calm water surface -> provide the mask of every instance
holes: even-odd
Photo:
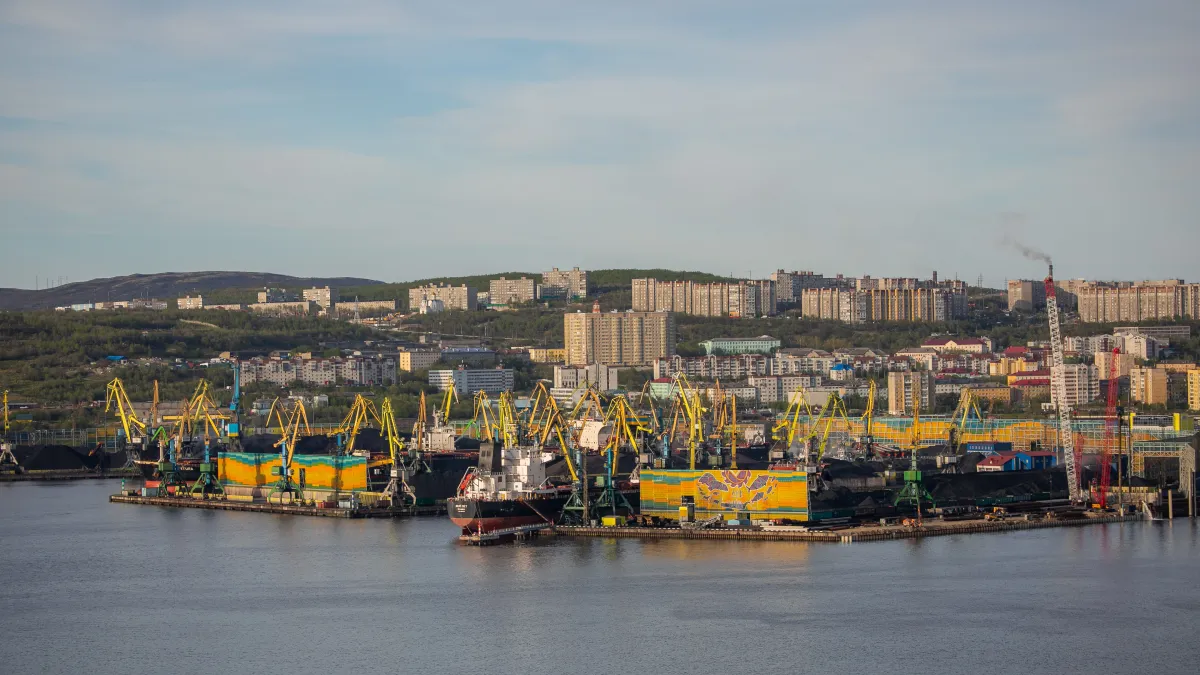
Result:
[[[447,520],[359,521],[162,509],[106,503],[115,481],[90,481],[66,485],[0,484],[0,673],[285,673],[292,675],[343,673],[938,673],[1200,673],[1200,533],[1187,520],[850,545],[551,539],[532,544],[477,549],[458,546],[455,529]]]

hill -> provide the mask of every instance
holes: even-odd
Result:
[[[279,274],[223,271],[180,273],[139,274],[77,282],[42,290],[0,288],[0,310],[44,309],[81,303],[130,300],[138,298],[156,298],[168,300],[191,293],[202,293],[232,289],[251,289],[265,286],[295,288],[326,285],[337,287],[375,285],[383,282],[358,278],[303,278]]]

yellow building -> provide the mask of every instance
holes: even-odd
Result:
[[[1130,373],[1130,381],[1131,397],[1134,401],[1149,405],[1165,405],[1168,401],[1168,374],[1166,370],[1155,368],[1131,368]]]
[[[1097,351],[1094,355],[1094,364],[1097,368],[1099,375],[1101,379],[1107,380],[1115,357],[1117,361],[1117,377],[1128,377],[1134,365],[1134,356],[1125,352],[1115,356],[1113,353],[1105,351]]]
[[[422,370],[426,370],[440,360],[441,354],[439,349],[419,349],[411,350],[401,349],[398,353],[398,369],[407,372],[412,372]]]
[[[973,395],[979,399],[1008,404],[1012,404],[1014,393],[1012,388],[1004,385],[996,385],[992,386],[972,386],[968,387]]]
[[[1188,410],[1200,410],[1200,369],[1188,371],[1186,375],[1187,385]]]
[[[620,312],[600,313],[597,305],[591,313],[576,312],[564,314],[564,340],[567,365],[582,365],[599,364],[619,366],[652,365],[655,360],[672,356],[675,352],[676,329],[673,317],[667,312]]]
[[[564,363],[566,359],[566,348],[530,348],[528,352],[531,362],[536,363]]]
[[[1039,367],[1038,361],[1030,361],[1022,358],[1002,357],[998,360],[989,362],[988,366],[989,370],[989,376],[1007,376],[1016,373],[1036,371]]]

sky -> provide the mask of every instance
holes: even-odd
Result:
[[[954,277],[998,287],[1007,278],[1038,278],[1045,269],[1004,242],[1015,241],[1053,255],[1059,278],[1200,278],[1200,39],[1200,4],[1194,0],[1025,2],[605,0],[471,0],[418,2],[282,0],[0,0],[0,287],[163,271],[244,270],[311,276],[359,276],[387,281],[556,267],[664,267],[760,278],[779,268],[857,275]]]

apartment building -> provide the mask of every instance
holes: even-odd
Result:
[[[1007,280],[1007,304],[1009,311],[1023,311],[1030,312],[1042,309],[1046,306],[1045,282],[1034,280]]]
[[[888,404],[889,414],[896,415],[912,415],[914,407],[914,400],[919,400],[921,409],[931,412],[935,400],[936,382],[933,373],[920,371],[911,372],[892,372],[888,374]]]
[[[490,280],[488,295],[490,305],[503,305],[503,306],[531,302],[537,298],[536,285],[533,279],[522,277],[518,279],[508,279],[502,276],[498,279]]]
[[[440,391],[446,391],[453,388],[460,397],[473,395],[479,391],[483,391],[490,395],[496,395],[513,389],[515,384],[515,375],[513,369],[469,369],[461,368],[453,370],[430,370],[428,378],[429,384],[435,387]]]
[[[426,370],[439,361],[441,357],[441,350],[437,348],[416,348],[412,349],[404,348],[398,349],[398,366],[400,370],[407,372]]]
[[[1186,372],[1187,398],[1187,406],[1189,410],[1200,411],[1200,369],[1193,369]]]
[[[1102,334],[1091,336],[1067,336],[1063,338],[1064,351],[1073,352],[1081,356],[1091,356],[1099,352],[1112,352],[1115,348],[1124,349],[1124,335],[1111,335]]]
[[[819,375],[792,375],[784,376],[767,375],[763,376],[754,376],[747,378],[747,384],[758,391],[758,398],[761,403],[788,401],[791,394],[799,390],[808,390],[823,385],[823,377]]]
[[[397,377],[397,359],[389,355],[358,356],[325,358],[315,357],[267,358],[257,357],[239,362],[242,384],[265,382],[285,386],[298,382],[320,386],[347,384],[366,386],[395,384]]]
[[[177,299],[177,305],[179,310],[187,310],[204,309],[205,306],[202,294],[195,296],[185,296]]]
[[[1140,367],[1130,369],[1130,396],[1133,401],[1148,405],[1166,405],[1168,401],[1168,372],[1164,369]]]
[[[1111,351],[1096,351],[1093,357],[1093,363],[1097,370],[1098,377],[1103,380],[1108,380],[1115,361],[1116,373],[1117,378],[1129,377],[1136,360],[1133,355],[1126,353],[1115,354]]]
[[[706,283],[687,281],[661,281],[652,278],[632,279],[632,306],[634,311],[647,312],[666,311],[698,316],[739,318],[775,315],[777,308],[775,282],[769,279]]]
[[[756,375],[766,375],[770,373],[771,358],[760,354],[745,354],[734,356],[681,357],[677,355],[667,358],[656,359],[654,363],[654,378],[673,378],[677,375],[682,374],[691,379],[713,380],[719,378],[723,380],[739,380]]]
[[[575,267],[570,270],[563,271],[556,267],[542,274],[541,297],[548,299],[582,299],[588,297],[588,272]]]
[[[1153,320],[1200,319],[1200,284],[1188,284],[1179,279],[1135,282],[1090,282],[1078,291],[1079,318],[1081,322],[1093,322],[1110,323],[1121,321],[1137,322]]]
[[[447,311],[472,311],[477,309],[477,289],[466,285],[452,286],[441,284],[433,284],[426,286],[416,287],[409,289],[409,311],[431,307],[434,300],[440,303],[439,309]]]
[[[555,366],[553,372],[553,388],[558,389],[569,389],[573,390],[591,384],[603,392],[619,388],[618,375],[618,369],[612,366],[597,364],[590,365],[573,367],[567,366]]]
[[[991,353],[993,348],[992,339],[985,337],[979,338],[938,336],[925,340],[921,346],[932,349],[940,354],[955,353]]]
[[[620,312],[600,313],[597,303],[590,313],[577,312],[564,314],[564,340],[567,365],[589,365],[595,363],[620,366],[652,365],[655,360],[675,355],[676,327],[673,317],[665,312]]]
[[[966,317],[967,308],[966,283],[954,281],[931,287],[842,289],[832,288],[806,289],[802,291],[801,312],[804,317],[853,323],[888,321],[899,322],[939,322]]]
[[[302,295],[303,300],[310,301],[317,305],[322,313],[328,313],[332,311],[339,299],[339,294],[337,289],[326,286],[322,288],[315,287],[303,290]]]
[[[1073,407],[1090,403],[1099,397],[1100,389],[1100,382],[1098,370],[1095,365],[1087,364],[1064,364],[1064,377],[1066,393],[1066,403]],[[1055,387],[1051,386],[1051,404],[1055,406],[1059,405],[1058,395]],[[1049,383],[1053,385],[1053,380]]]
[[[823,374],[828,372],[840,359],[833,354],[824,350],[805,348],[789,348],[778,350],[770,361],[770,374],[775,375],[810,374]]]

